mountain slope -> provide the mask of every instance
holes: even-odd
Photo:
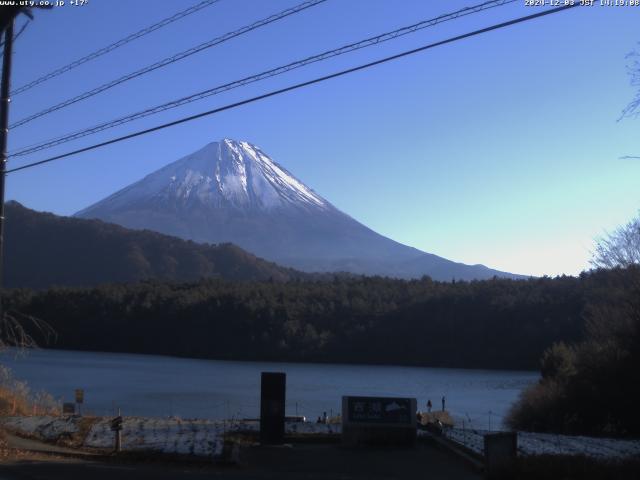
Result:
[[[8,202],[6,206],[5,257],[5,286],[10,287],[46,288],[53,285],[76,286],[87,286],[115,282],[133,282],[146,279],[161,279],[175,281],[189,281],[207,277],[216,277],[233,280],[272,280],[282,281],[304,277],[302,273],[267,262],[231,244],[204,245],[149,231],[136,231],[100,221],[65,217],[30,210],[15,202]]]
[[[96,218],[137,229],[149,229],[195,241],[212,243],[231,242],[261,257],[305,271],[343,271],[411,278],[427,275],[440,280],[490,278],[494,276],[516,276],[479,265],[471,266],[453,262],[401,244],[378,234],[337,209],[255,146],[248,143],[227,139],[209,144],[196,152],[168,165],[76,214],[80,218]]]

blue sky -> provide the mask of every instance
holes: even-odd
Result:
[[[578,8],[455,43],[357,73],[123,143],[7,176],[7,196],[35,209],[69,215],[206,144],[225,137],[251,141],[343,211],[382,234],[406,244],[457,261],[534,275],[576,274],[587,267],[594,238],[628,220],[640,209],[640,160],[618,158],[627,155],[640,155],[640,119],[617,120],[634,93],[625,70],[625,55],[639,46],[640,7]],[[94,124],[358,40],[480,2],[466,1],[331,0],[11,131],[10,150]],[[10,109],[13,121],[196,44],[300,3],[282,0],[223,0],[197,13],[14,98]],[[37,15],[16,43],[12,85],[16,87],[193,4],[196,0],[90,0],[84,7],[65,6]],[[536,11],[522,1],[444,24],[399,39],[308,67],[25,158],[10,160],[9,168],[227,103]]]

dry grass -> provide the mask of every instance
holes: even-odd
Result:
[[[0,387],[0,416],[25,415],[29,415],[33,413],[33,407],[28,399],[24,395],[4,387]]]
[[[0,363],[0,416],[11,416],[16,415],[20,416],[35,415],[59,415],[60,411],[60,407],[59,402],[48,393],[44,391],[40,391],[32,392],[26,382],[14,378],[11,370]]]
[[[422,425],[435,424],[439,422],[443,425],[452,427],[454,424],[454,422],[448,411],[434,411],[430,412],[420,412],[421,418],[420,422]]]

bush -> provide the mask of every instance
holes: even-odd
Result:
[[[541,363],[542,377],[539,383],[526,390],[511,410],[506,421],[509,426],[514,429],[590,435],[625,436],[640,434],[640,412],[637,406],[640,399],[640,301],[640,283],[635,276],[628,274],[639,271],[637,266],[615,271],[610,285],[599,296],[595,296],[585,310],[586,339],[574,345],[555,344],[544,353]]]

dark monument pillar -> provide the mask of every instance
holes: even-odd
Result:
[[[282,444],[284,441],[284,427],[285,407],[286,385],[286,373],[261,372],[261,394],[260,417],[260,440],[261,444]]]

